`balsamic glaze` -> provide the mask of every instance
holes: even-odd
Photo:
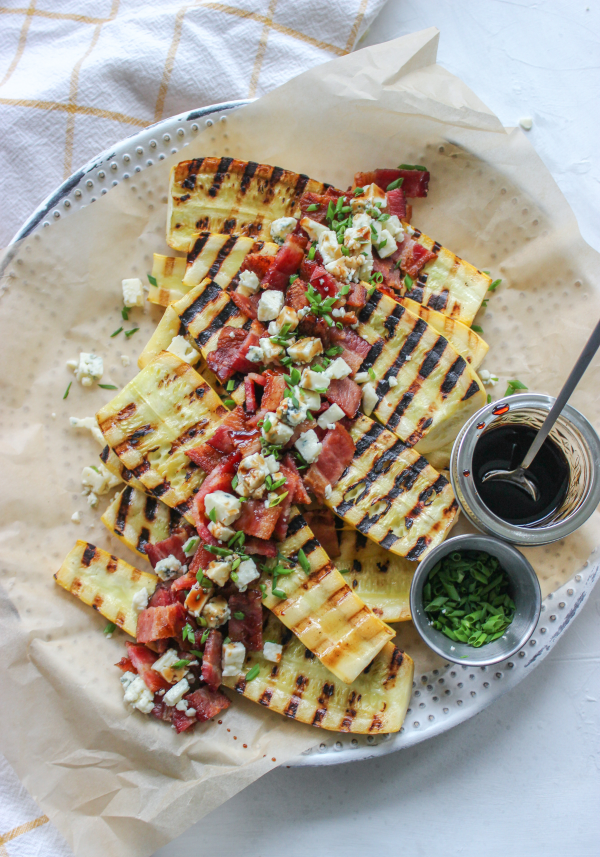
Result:
[[[540,523],[551,516],[561,505],[568,490],[569,478],[569,464],[559,447],[549,438],[545,441],[527,472],[528,476],[538,489],[540,498],[535,502],[522,488],[503,480],[490,480],[482,483],[482,477],[488,472],[495,469],[512,470],[519,466],[533,441],[537,430],[526,425],[510,424],[491,429],[482,435],[476,445],[473,457],[473,475],[476,488],[482,501],[493,513],[507,522],[520,526],[532,526]]]

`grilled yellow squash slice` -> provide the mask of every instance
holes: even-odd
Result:
[[[140,570],[99,548],[79,539],[75,546],[66,557],[60,569],[54,576],[58,584],[88,605],[99,611],[104,617],[132,636],[136,636],[138,611],[134,608],[134,597],[145,590],[149,597],[156,588],[157,578],[152,574]]]
[[[232,280],[237,274],[246,256],[250,253],[274,257],[278,249],[278,245],[272,242],[256,241],[251,237],[205,232],[199,235],[187,257],[187,268],[183,281],[186,290],[197,285],[203,280],[208,277],[224,289],[228,288]]]
[[[361,600],[371,608],[376,615],[386,622],[398,622],[411,619],[409,599],[411,583],[416,568],[415,563],[403,557],[397,556],[381,547],[356,530],[345,529],[339,532],[340,546],[340,556],[335,559],[336,564],[342,573],[347,584]]]
[[[167,306],[163,315],[152,335],[139,357],[137,362],[140,369],[144,368],[162,352],[167,350],[172,341],[180,332],[181,323],[178,315],[174,308],[174,305]]]
[[[107,442],[124,466],[134,474],[148,492],[176,510],[193,523],[191,509],[194,496],[206,474],[187,458],[184,451],[197,445],[216,428],[217,424],[228,412],[217,395],[200,375],[189,365],[169,352],[163,352],[150,363],[109,403],[97,413],[97,420]]]
[[[403,284],[401,295],[415,302],[439,311],[470,327],[492,282],[491,277],[460,258],[417,229],[403,221],[404,231],[417,242],[438,256],[423,266],[417,280],[408,292]]]
[[[375,372],[378,401],[373,414],[380,422],[411,446],[456,415],[459,426],[478,408],[485,404],[484,388],[476,374],[443,336],[423,319],[409,312],[390,296],[377,291],[372,294],[364,308],[359,312],[358,334],[372,345],[362,365],[361,372],[370,368]],[[395,386],[390,386],[390,379],[395,380]]]
[[[129,485],[116,495],[101,518],[107,528],[128,547],[147,559],[145,545],[157,543],[169,537],[173,531],[183,523],[182,518],[177,512],[143,491]]]
[[[451,487],[447,479],[428,464],[427,460],[379,424],[364,416],[360,416],[353,421],[350,433],[356,445],[355,457],[334,487],[331,497],[325,500],[325,504],[356,529],[394,554],[416,560],[443,541],[458,516],[458,506]]]
[[[473,330],[462,323],[429,307],[418,304],[406,298],[395,298],[405,309],[421,318],[449,341],[452,346],[465,360],[473,370],[477,369],[485,357],[489,349],[488,344]]]
[[[186,269],[186,258],[166,256],[154,253],[148,298],[151,303],[166,307],[172,302],[177,300],[185,294],[187,289],[182,282]]]
[[[399,731],[404,719],[412,692],[414,665],[411,659],[391,643],[387,643],[364,671],[350,685],[339,682],[274,616],[270,616],[264,629],[264,639],[283,645],[281,661],[277,664],[266,660],[261,653],[249,653],[244,668],[246,672],[256,666],[260,667],[258,675],[248,683],[244,676],[236,678],[224,678],[223,683],[249,699],[297,721],[330,730],[360,734],[390,733]]]
[[[279,544],[279,552],[293,564],[292,573],[277,579],[277,591],[285,592],[285,598],[273,594],[272,580],[263,574],[262,582],[267,586],[263,602],[333,674],[346,683],[353,682],[395,633],[365,605],[351,590],[307,525],[297,508],[293,507],[286,539]],[[305,572],[297,559],[301,548],[311,568]]]
[[[281,217],[300,215],[299,200],[305,192],[323,193],[330,186],[278,167],[226,158],[206,157],[180,163],[171,170],[167,223],[167,244],[174,249],[186,252],[190,251],[199,233],[206,231],[257,237],[269,240],[270,223]]]

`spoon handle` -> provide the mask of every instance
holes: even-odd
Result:
[[[520,466],[526,470],[531,464],[565,406],[588,366],[600,346],[600,320],[596,326],[560,392]]]

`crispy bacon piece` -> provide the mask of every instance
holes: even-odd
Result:
[[[303,279],[297,279],[287,289],[285,302],[297,312],[305,307],[309,306],[309,302],[306,296],[308,285]]]
[[[354,187],[362,187],[374,183],[386,192],[388,185],[399,178],[403,179],[401,187],[404,195],[409,198],[423,197],[427,196],[430,175],[429,171],[392,169],[377,169],[373,171],[356,173],[354,179]]]
[[[124,672],[130,671],[133,672],[137,672],[130,658],[126,657],[122,657],[119,662],[115,665]]]
[[[296,495],[302,482],[296,467],[292,469],[282,463],[279,470],[286,479],[286,482],[279,491],[286,491],[287,495],[280,504],[281,511],[274,530],[273,536],[275,540],[282,541],[285,537],[287,532],[290,516],[291,507],[295,500]]]
[[[321,264],[315,260],[310,260],[305,257],[299,269],[300,280],[301,279],[309,283],[314,270]]]
[[[204,521],[205,515],[204,499],[207,494],[219,490],[231,493],[231,482],[237,466],[242,457],[240,452],[235,451],[223,458],[219,464],[206,478],[202,484],[194,499],[194,504],[196,524],[197,528],[199,523]]]
[[[170,714],[170,719],[178,734],[187,730],[193,727],[197,721],[194,717],[188,717],[184,711],[181,711],[176,708],[172,708]]]
[[[289,284],[289,279],[292,274],[296,273],[304,257],[304,253],[308,240],[301,235],[293,234],[287,235],[284,243],[277,252],[266,274],[261,281],[261,289],[274,289],[284,292]]]
[[[276,374],[268,370],[265,374],[266,382],[261,403],[261,410],[265,412],[274,412],[277,408],[283,399],[283,395],[286,388],[285,380],[282,375]]]
[[[145,643],[178,636],[186,622],[186,616],[185,611],[180,603],[157,607],[149,607],[141,611],[138,618],[136,637],[139,643]]]
[[[317,510],[308,510],[303,513],[305,519],[308,525],[323,548],[331,559],[340,555],[339,538],[335,526],[335,519],[333,513],[328,509],[321,509]]]
[[[168,538],[155,544],[146,543],[145,548],[146,553],[154,569],[159,561],[166,558],[171,555],[177,559],[183,564],[187,564],[187,559],[183,551],[182,547],[189,538],[190,531],[183,528],[178,528],[178,531],[174,533]]]
[[[221,682],[222,676],[222,647],[223,639],[222,635],[218,630],[212,629],[209,633],[206,642],[203,655],[201,676],[203,681],[213,690],[217,690]]]
[[[177,600],[172,591],[171,587],[171,583],[163,583],[161,580],[158,584],[148,603],[148,607],[161,607],[176,603]],[[181,580],[183,578],[177,578],[177,580]],[[186,557],[186,563],[188,561]]]
[[[307,504],[310,503],[310,498],[307,493],[301,478],[300,473],[292,456],[288,453],[286,453],[283,459],[283,463],[286,468],[294,474],[293,485],[294,483],[294,488],[293,503]]]
[[[243,643],[247,650],[254,651],[259,651],[263,649],[262,628],[263,615],[262,604],[262,592],[257,589],[249,589],[245,592],[235,592],[227,599],[231,615],[228,626],[228,633],[232,641]],[[235,619],[235,613],[244,613],[243,619]]]
[[[387,212],[391,215],[396,215],[401,220],[406,219],[407,209],[407,205],[405,196],[402,188],[398,188],[391,191],[388,191],[386,195],[387,199]]]
[[[200,687],[199,689],[189,694],[185,698],[189,707],[193,707],[196,712],[196,720],[199,722],[205,722],[213,718],[230,706],[230,701],[224,694],[217,690],[212,690],[207,687]]]
[[[328,402],[337,404],[344,412],[347,417],[353,418],[358,411],[361,399],[361,388],[349,377],[342,379],[335,379],[331,381],[325,396]]]
[[[243,532],[247,535],[266,540],[270,539],[273,534],[278,519],[281,513],[281,504],[271,508],[265,508],[264,500],[249,500],[242,504],[242,509],[240,517],[233,523],[232,527],[237,530]],[[279,493],[283,493],[280,488]]]
[[[321,195],[310,192],[304,194],[300,200],[300,204],[302,215],[320,223],[325,223],[328,206],[330,200],[336,203],[338,198],[344,194],[334,188],[328,188],[325,194]],[[307,210],[310,205],[319,205],[318,209],[314,211]]]
[[[267,379],[262,375],[255,373],[251,373],[244,378],[245,400],[245,412],[251,414],[255,414],[259,406],[257,393],[259,392],[256,387],[264,388]]]
[[[271,256],[263,255],[256,253],[248,253],[244,259],[240,268],[240,272],[248,270],[253,272],[258,278],[260,281],[265,276],[271,264],[272,258]]]
[[[257,320],[258,310],[258,305],[261,294],[245,295],[239,292],[233,291],[229,293],[232,300],[244,315],[254,320]]]
[[[437,254],[433,253],[426,248],[414,241],[410,236],[406,236],[399,248],[400,254],[400,267],[402,271],[410,276],[413,280],[417,278],[423,267],[430,261],[437,258]]]
[[[146,685],[151,691],[155,693],[159,690],[163,689],[167,690],[170,686],[168,682],[157,671],[152,670],[152,666],[159,657],[144,645],[128,642],[126,643],[128,658],[138,675],[140,675]]]
[[[242,329],[225,326],[220,333],[216,349],[208,354],[206,360],[209,367],[217,376],[221,382],[225,382],[236,372],[248,373],[255,370],[257,365],[246,359],[246,355],[250,347],[258,344],[259,338],[253,331],[247,332]]]
[[[352,283],[350,286],[350,290],[346,298],[346,307],[360,309],[365,306],[367,299],[367,291],[365,287],[362,283]]]
[[[350,329],[344,328],[342,331],[335,327],[330,329],[329,336],[331,343],[340,346],[344,349],[341,356],[351,368],[353,373],[357,371],[370,350],[371,345]]]
[[[219,464],[223,457],[223,454],[219,452],[206,442],[196,447],[186,451],[186,455],[195,463],[207,474],[208,474]]]
[[[400,254],[397,250],[393,255],[385,259],[380,259],[375,255],[373,259],[373,271],[382,273],[384,278],[384,284],[399,292],[402,288],[403,275],[396,263],[399,258]],[[382,291],[381,283],[377,290]]]
[[[275,557],[277,554],[277,546],[275,542],[271,540],[266,540],[255,537],[249,537],[245,539],[244,550],[245,553],[251,555],[260,555],[270,557]]]
[[[320,295],[323,299],[337,295],[339,290],[339,284],[333,276],[322,266],[316,266],[312,272],[310,280],[310,284]]]
[[[355,451],[355,445],[348,431],[338,422],[334,430],[329,430],[324,437],[322,450],[317,461],[311,465],[304,478],[306,484],[319,500],[323,500],[325,496],[325,486],[330,484],[333,488],[352,459]]]
[[[176,579],[171,584],[171,588],[170,592],[174,595],[178,593],[183,592],[192,588],[196,582],[196,573],[190,570],[187,574]]]
[[[234,410],[229,413],[220,423],[213,434],[208,438],[207,443],[220,452],[227,454],[231,453],[237,448],[231,432],[243,431],[245,428],[245,415],[242,406],[237,406]]]
[[[193,584],[195,582],[195,576],[199,569],[205,570],[211,561],[215,559],[214,555],[208,551],[200,544],[193,557],[189,566],[189,573],[194,576]],[[204,522],[199,522],[197,527],[198,533],[203,543],[210,545],[217,546],[219,543],[208,530]]]

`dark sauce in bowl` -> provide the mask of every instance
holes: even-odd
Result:
[[[519,466],[532,443],[536,434],[536,429],[522,424],[508,424],[487,430],[478,440],[473,457],[473,476],[476,489],[483,502],[491,512],[507,522],[520,526],[533,526],[546,520],[560,507],[567,493],[569,482],[569,465],[564,455],[555,442],[548,438],[541,447],[527,473],[539,492],[539,499],[535,502],[527,492],[515,485],[503,480],[481,481],[484,475],[494,469],[512,470]]]

